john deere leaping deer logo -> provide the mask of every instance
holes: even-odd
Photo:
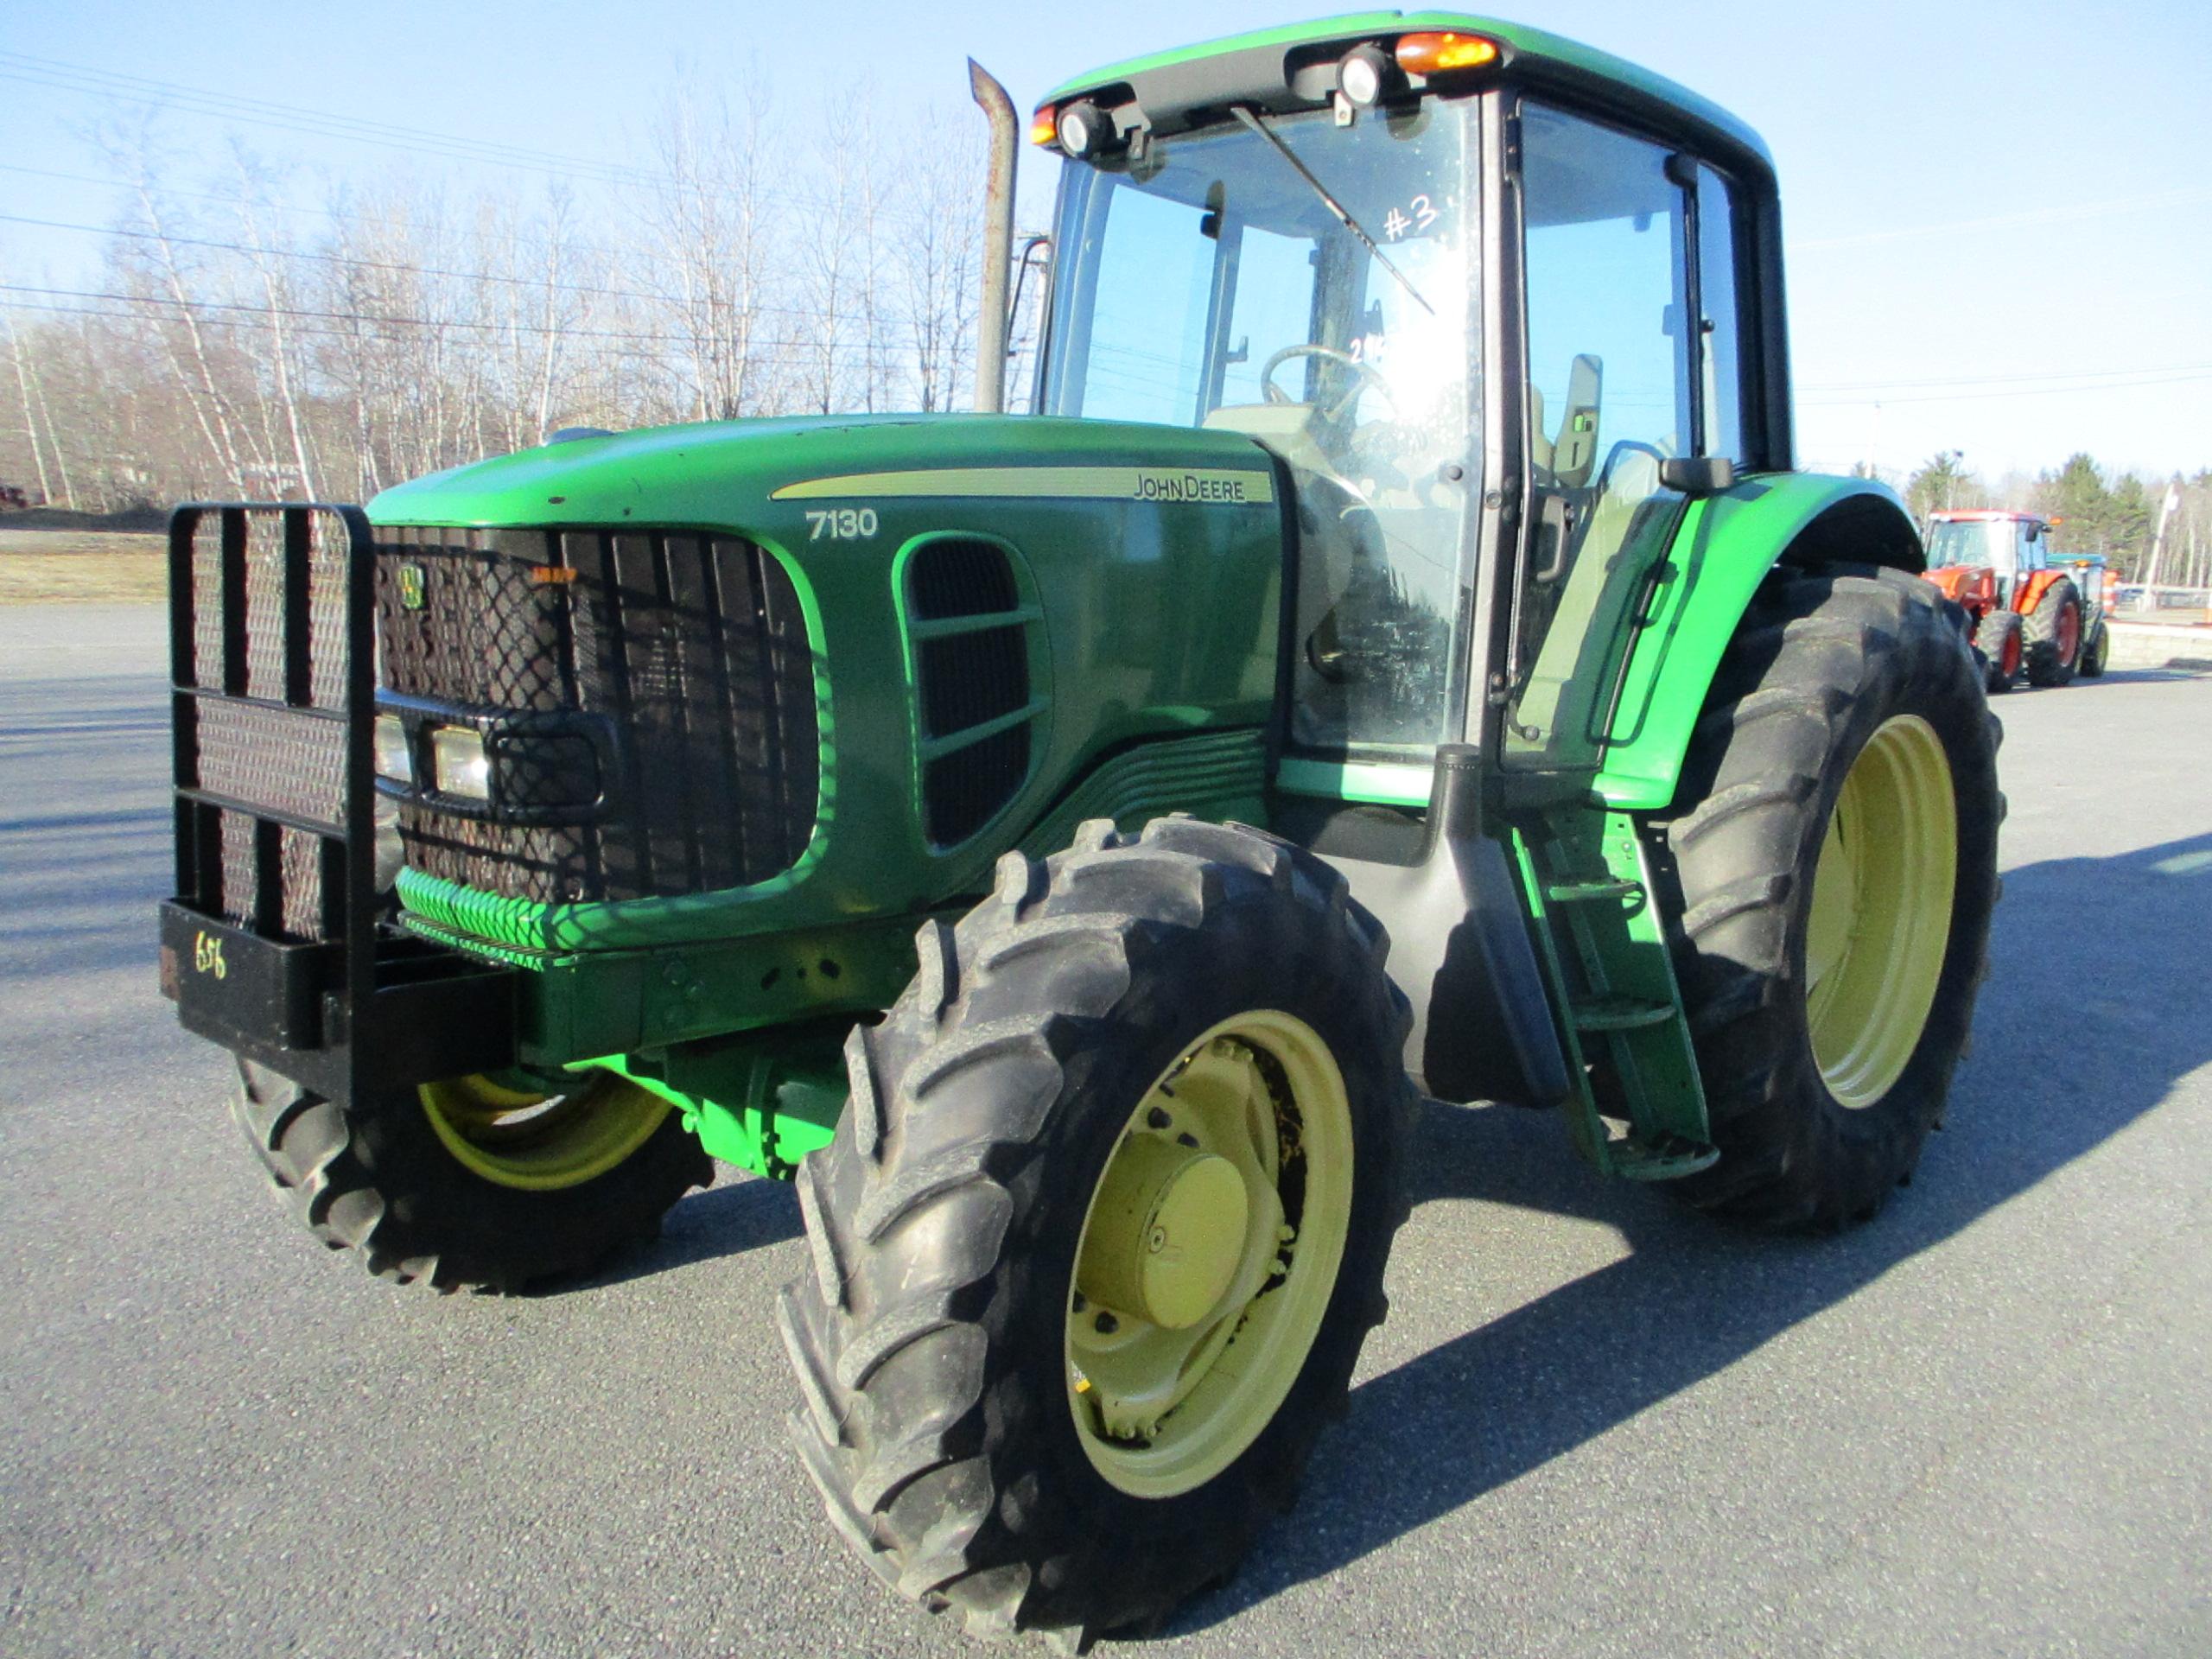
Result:
[[[424,608],[426,602],[426,572],[422,565],[410,562],[397,566],[397,576],[399,596],[404,609],[417,612]]]

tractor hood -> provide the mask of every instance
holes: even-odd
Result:
[[[1274,501],[1272,462],[1251,439],[1232,433],[1035,416],[909,415],[761,419],[666,427],[558,442],[430,475],[378,494],[367,509],[376,524],[618,527],[626,524],[725,529],[774,540],[788,548],[824,539],[806,513],[893,499],[1112,499],[1266,506]]]
[[[1157,792],[1186,809],[1250,818],[1262,811],[1262,735],[1277,687],[1287,486],[1269,454],[1239,433],[1029,416],[954,416],[747,420],[567,441],[442,474],[380,493],[369,505],[375,525],[488,533],[378,537],[398,571],[431,546],[479,560],[563,563],[594,570],[594,626],[630,629],[632,665],[665,702],[700,646],[752,627],[692,577],[702,540],[751,546],[781,566],[804,626],[818,712],[821,797],[810,850],[782,876],[739,890],[544,906],[493,922],[464,892],[403,875],[402,902],[457,931],[543,949],[632,945],[915,913],[977,890],[1007,846],[1064,847],[1077,817],[1122,817]],[[423,618],[447,657],[468,657],[501,622],[430,605]],[[635,795],[659,786],[641,771]]]
[[[1955,601],[1962,600],[1968,588],[1986,574],[1988,566],[1951,565],[1932,569],[1924,573],[1927,580],[1935,583],[1948,598]]]

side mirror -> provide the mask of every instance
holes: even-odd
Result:
[[[1577,354],[1571,369],[1567,407],[1553,450],[1552,471],[1560,486],[1581,489],[1589,484],[1597,457],[1602,378],[1602,361],[1592,354]]]
[[[1735,475],[1732,459],[1724,456],[1672,457],[1659,463],[1659,480],[1663,487],[1696,499],[1722,493],[1734,486]]]

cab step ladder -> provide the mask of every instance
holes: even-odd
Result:
[[[1663,1180],[1693,1173],[1715,1162],[1701,1084],[1661,920],[1653,899],[1648,860],[1629,814],[1580,809],[1542,811],[1517,825],[1512,841],[1544,971],[1551,982],[1573,1087],[1566,1106],[1577,1147],[1601,1172],[1637,1180]]]

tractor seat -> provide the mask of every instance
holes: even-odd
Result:
[[[1202,424],[1207,429],[1236,431],[1251,437],[1295,469],[1332,477],[1336,474],[1313,433],[1313,406],[1305,403],[1225,405],[1208,412]]]
[[[1529,418],[1528,423],[1529,456],[1532,467],[1540,474],[1550,473],[1554,456],[1554,445],[1548,433],[1543,395],[1540,388],[1531,381],[1528,386]]]

